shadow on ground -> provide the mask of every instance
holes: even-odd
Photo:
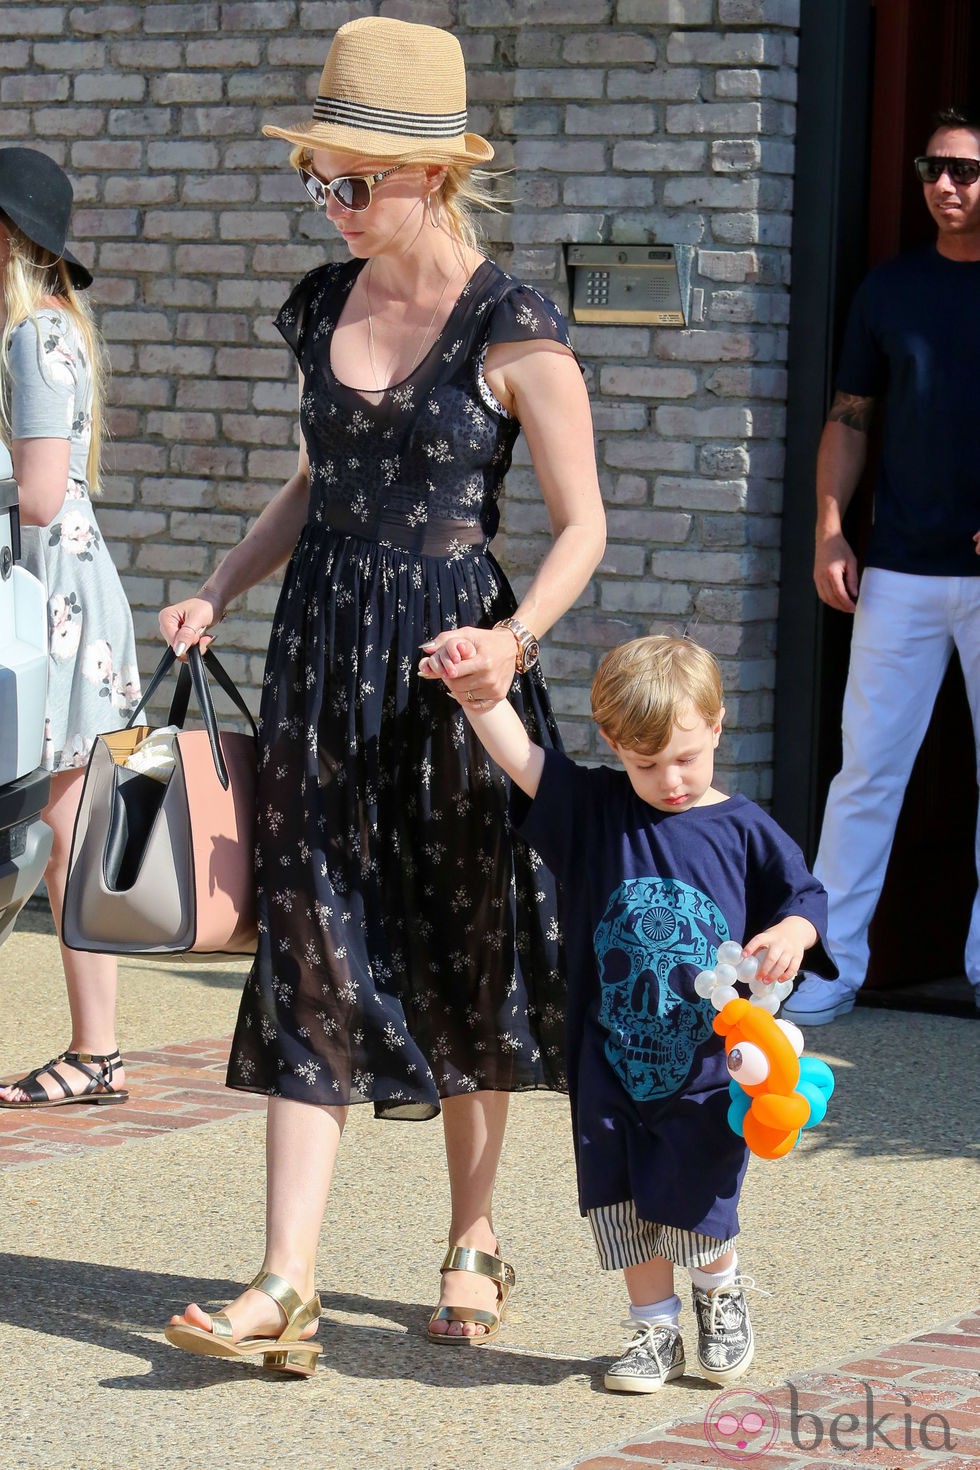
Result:
[[[196,1300],[206,1309],[215,1310],[240,1292],[240,1283],[99,1265],[89,1262],[0,1253],[0,1318],[6,1325],[49,1335],[56,1341],[96,1345],[140,1359],[139,1373],[100,1380],[100,1387],[119,1390],[200,1390],[235,1377],[251,1377],[256,1367],[183,1353],[159,1337],[177,1302]],[[493,1385],[553,1385],[583,1373],[583,1359],[492,1349],[445,1348],[427,1343],[423,1329],[432,1305],[320,1291],[323,1308],[319,1339],[350,1378],[399,1380],[443,1388],[477,1388]],[[383,1317],[391,1326],[359,1325],[333,1315]],[[286,1384],[300,1381],[291,1375],[281,1375]]]
[[[980,1069],[977,1065],[980,1031],[971,1018],[918,1017],[910,1013],[860,1009],[825,1028],[811,1028],[805,1033],[807,1052],[827,1059],[835,1073],[837,1086],[825,1121],[806,1138],[808,1147],[818,1150],[840,1150],[862,1156],[907,1156],[917,1158],[980,1158]]]

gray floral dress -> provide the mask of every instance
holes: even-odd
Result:
[[[69,475],[65,500],[51,524],[41,527],[22,526],[23,562],[45,587],[48,613],[49,664],[43,765],[53,772],[85,766],[95,735],[124,725],[139,699],[139,676],[132,618],[120,579],[101,535],[88,491],[86,465],[91,433],[92,378],[80,338],[68,312],[45,308],[16,327],[11,336],[6,368],[10,376],[11,437],[65,439],[70,441]]]
[[[306,384],[300,410],[311,475],[309,515],[286,572],[272,631],[261,709],[257,849],[259,949],[244,993],[229,1065],[229,1086],[321,1104],[372,1103],[378,1116],[419,1120],[438,1113],[440,1098],[478,1090],[564,1088],[564,975],[554,882],[536,854],[510,832],[506,783],[441,685],[418,678],[419,645],[442,629],[491,624],[514,611],[516,600],[488,547],[499,521],[498,497],[520,427],[491,394],[481,369],[489,343],[539,339],[568,344],[567,330],[557,307],[489,262],[479,265],[426,358],[376,404],[335,378],[330,365],[331,334],[363,262],[323,266],[298,284],[276,321],[298,360]],[[537,668],[513,681],[510,697],[533,737],[548,748],[560,744],[543,677]]]

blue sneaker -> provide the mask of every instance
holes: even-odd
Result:
[[[813,1026],[827,1024],[852,1011],[855,1003],[856,991],[839,979],[827,979],[811,974],[805,974],[781,1006],[780,1016],[800,1026]]]

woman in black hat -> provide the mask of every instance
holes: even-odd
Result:
[[[361,17],[336,32],[312,118],[265,130],[291,143],[299,181],[347,246],[349,259],[314,270],[295,289],[276,320],[299,365],[302,443],[296,472],[197,594],[163,610],[160,630],[179,653],[203,635],[238,595],[289,561],[272,633],[262,705],[257,863],[260,928],[257,960],[246,986],[229,1066],[230,1086],[268,1095],[268,1234],[262,1272],[226,1312],[209,1315],[193,1304],[165,1329],[181,1349],[306,1374],[316,1365],[314,1256],[347,1105],[367,1102],[381,1118],[427,1119],[442,1111],[449,1179],[449,1251],[443,1259],[441,1299],[426,1328],[430,1343],[453,1347],[491,1341],[515,1277],[493,1228],[492,1199],[510,1092],[564,1086],[564,989],[554,886],[533,853],[509,834],[505,778],[492,768],[442,684],[419,677],[422,644],[434,653],[464,627],[476,654],[456,685],[459,699],[511,700],[541,742],[553,746],[559,737],[537,658],[537,641],[582,593],[603,551],[604,527],[587,393],[558,308],[483,256],[473,226],[474,166],[493,157],[491,145],[466,129],[465,75],[460,44],[447,30],[380,17]],[[499,522],[498,496],[522,427],[546,505],[533,515],[552,539],[519,602],[488,548]]]
[[[45,882],[58,931],[72,832],[90,747],[96,734],[124,725],[140,694],[131,610],[98,527],[89,495],[98,492],[102,402],[102,348],[89,308],[81,293],[93,278],[65,246],[73,192],[65,173],[45,155],[28,147],[0,149],[0,433],[10,449],[18,487],[24,563],[43,584],[48,606],[49,648],[44,764],[51,772],[51,795],[44,816],[54,835]],[[116,959],[61,948],[73,1031],[67,1051],[0,1090],[0,1107],[27,1109],[79,1104],[125,1102],[125,1074],[115,1038]]]

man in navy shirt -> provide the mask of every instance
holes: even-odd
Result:
[[[980,263],[980,122],[946,111],[915,166],[938,234],[934,244],[880,265],[863,282],[851,310],[832,404],[818,452],[815,584],[822,601],[855,617],[843,718],[843,764],[829,791],[815,870],[829,896],[829,944],[841,973],[835,981],[808,974],[784,1007],[784,1015],[802,1025],[825,1024],[850,1011],[867,971],[869,926],[880,895],[904,792],[954,646],[963,667],[980,761]],[[875,492],[873,532],[859,591],[856,558],[842,531],[842,519],[865,467],[869,424],[880,403],[884,406],[882,453]],[[966,952],[966,971],[980,1006],[980,895],[973,908]]]

